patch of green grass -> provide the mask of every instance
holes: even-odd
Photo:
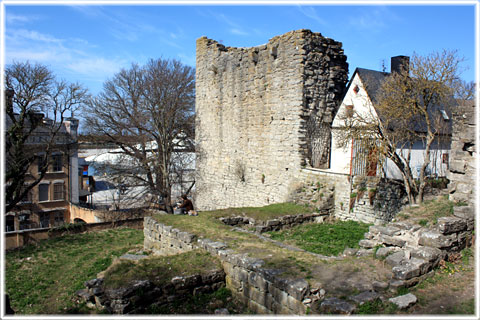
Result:
[[[154,256],[141,260],[137,263],[127,260],[114,263],[104,274],[104,283],[106,288],[118,288],[124,286],[129,282],[135,280],[150,280],[156,285],[160,286],[169,281],[176,276],[185,276],[199,274],[205,274],[212,270],[221,269],[221,265],[218,259],[214,257],[207,252],[202,250],[195,250],[190,252],[169,256]]]
[[[389,302],[383,302],[379,299],[375,299],[375,300],[367,302],[363,304],[358,306],[355,312],[355,314],[365,315],[384,314],[393,314],[397,312],[398,311],[398,307],[394,304]]]
[[[368,231],[369,225],[353,221],[337,221],[333,223],[315,224],[308,224],[295,227],[291,229],[275,232],[269,232],[272,239],[280,241],[290,242],[299,247],[308,251],[324,255],[335,256],[342,252],[347,247],[354,248],[358,248],[358,242],[364,237],[364,233]]]
[[[417,207],[412,208],[408,208],[397,214],[396,218],[400,220],[404,220],[408,219],[416,222],[424,226],[431,226],[437,224],[438,218],[453,215],[453,208],[456,204],[452,201],[448,200],[448,195],[439,197],[437,199],[425,201]]]
[[[84,282],[93,278],[107,267],[115,256],[126,253],[130,249],[141,246],[143,242],[143,230],[138,230],[124,228],[118,229],[69,235],[42,241],[37,245],[29,245],[21,249],[5,253],[5,285],[6,291],[10,296],[12,307],[17,314],[61,314],[78,311],[72,300],[73,295],[75,291],[84,288]]]

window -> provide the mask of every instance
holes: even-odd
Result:
[[[56,172],[63,171],[63,161],[62,156],[61,154],[57,154],[52,156],[53,162],[53,171]]]
[[[42,168],[46,166],[46,161],[47,163],[46,159],[47,160],[45,155],[38,155],[37,158],[38,172],[39,174],[42,170]]]
[[[22,198],[21,202],[27,203],[31,203],[32,201],[32,195],[31,190],[29,190],[26,195]],[[22,192],[26,191],[25,190],[25,189],[26,188],[22,189]]]
[[[50,223],[50,218],[48,213],[41,213],[39,214],[40,226],[41,228],[45,228],[49,227]]]
[[[6,232],[13,231],[15,230],[15,227],[14,216],[6,216],[6,225],[5,223],[6,228]]]
[[[54,186],[54,191],[53,200],[64,200],[64,184],[62,183],[55,183]]]
[[[352,105],[346,105],[346,116],[350,118],[353,117],[354,110],[354,106]]]
[[[19,229],[21,230],[30,229],[31,227],[30,215],[28,214],[22,214],[18,216],[19,224]]]
[[[39,202],[44,201],[48,201],[49,199],[49,185],[47,184],[39,184]]]
[[[64,222],[64,217],[63,212],[56,212],[54,215],[54,225],[57,226],[62,225]]]

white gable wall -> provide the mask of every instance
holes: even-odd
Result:
[[[350,174],[350,164],[352,148],[351,142],[343,148],[338,146],[340,128],[344,127],[344,121],[347,105],[353,105],[354,114],[353,117],[357,114],[364,118],[370,118],[374,121],[379,118],[365,90],[362,82],[357,73],[353,79],[332,124],[332,140],[330,172]],[[442,163],[442,155],[449,152],[449,144],[443,143],[444,144],[434,143],[431,153],[431,163],[429,167],[432,173],[441,176],[446,176],[447,169],[447,164]],[[423,163],[425,151],[423,142],[419,141],[414,144],[411,153],[411,157],[410,166],[413,172],[413,177],[418,178],[418,170]],[[387,178],[402,179],[399,169],[392,161],[387,159],[385,163],[384,169]],[[353,92],[356,86],[360,87],[358,93]],[[401,148],[396,151],[401,152]]]
[[[374,120],[377,119],[377,114],[364,88],[364,86],[358,74],[355,74],[346,94],[334,119],[332,125],[332,145],[330,171],[338,173],[350,173],[351,143],[350,143],[344,148],[338,146],[339,136],[339,129],[345,126],[346,105],[353,105],[354,119],[356,114],[360,115],[361,118]],[[359,89],[358,94],[353,91],[357,85]]]

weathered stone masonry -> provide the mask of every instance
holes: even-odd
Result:
[[[227,47],[203,36],[197,40],[196,83],[196,205],[199,210],[246,206],[258,206],[287,201],[293,184],[302,166],[312,165],[320,168],[328,162],[330,139],[329,128],[338,104],[344,92],[348,74],[348,67],[341,43],[307,30],[297,30],[270,39],[267,44],[251,48],[239,48]]]

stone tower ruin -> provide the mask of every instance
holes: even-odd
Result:
[[[348,78],[348,67],[341,43],[307,30],[297,30],[273,38],[266,44],[250,48],[227,47],[203,36],[197,40],[196,57],[196,205],[199,210],[206,210],[230,207],[258,206],[287,201],[298,178],[300,169],[309,166],[320,168],[328,167],[330,148],[330,126],[345,89]]]

